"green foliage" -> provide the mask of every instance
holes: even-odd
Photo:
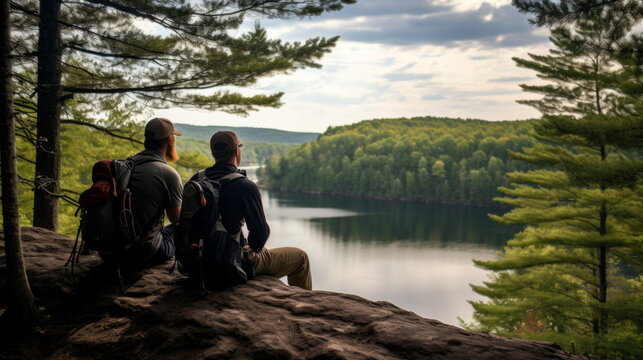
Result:
[[[243,141],[242,163],[241,166],[254,165],[258,165],[263,163],[267,159],[273,155],[283,153],[295,147],[295,144],[283,143],[255,142]],[[192,153],[198,153],[204,156],[204,161],[215,162],[211,154],[209,140],[206,140],[183,136],[177,138],[177,150],[181,153],[185,152]]]
[[[64,154],[61,165],[61,195],[63,200],[59,209],[59,232],[71,236],[75,236],[79,219],[74,215],[77,208],[76,202],[81,192],[91,186],[91,172],[93,164],[99,160],[114,159],[123,159],[142,150],[142,145],[136,142],[115,138],[101,131],[88,128],[83,126],[67,125],[62,127],[61,136],[61,149]],[[31,226],[33,210],[33,182],[28,179],[34,172],[33,162],[35,155],[35,148],[25,138],[18,138],[17,142],[18,164],[18,174],[21,181],[19,191],[21,226]],[[180,156],[179,163],[170,163],[178,172],[185,183],[197,170],[210,166],[212,162],[201,153],[191,152],[179,152]],[[132,133],[143,134],[143,128],[138,125],[130,125],[129,129],[123,129]],[[143,137],[139,136],[133,139],[140,141]],[[177,145],[182,140],[177,137]]]
[[[108,159],[123,159],[142,150],[143,129],[141,125],[132,122],[121,126],[117,133],[123,135],[125,139],[114,137],[103,131],[73,124],[63,124],[61,135],[61,152],[63,153],[61,167],[61,196],[63,200],[59,210],[59,232],[74,237],[78,224],[78,219],[74,215],[77,207],[76,202],[80,193],[91,185],[91,168],[96,161]],[[17,138],[18,171],[21,182],[19,190],[21,226],[30,226],[32,222],[33,206],[33,183],[30,179],[34,171],[35,149],[27,136]],[[209,141],[186,136],[176,137],[177,150],[180,156],[179,162],[171,164],[179,173],[185,183],[197,171],[213,164],[209,148]],[[294,147],[294,144],[283,143],[245,142],[243,150],[243,164],[258,164],[272,155],[283,152]],[[82,112],[74,107],[70,107],[71,111]],[[211,133],[201,130],[201,132],[208,133],[208,140]],[[196,127],[190,127],[196,133]],[[293,133],[294,138],[300,135]]]
[[[243,87],[255,83],[259,78],[310,67],[319,68],[317,60],[334,47],[338,38],[312,38],[301,42],[285,43],[278,39],[270,39],[266,31],[258,22],[253,30],[236,35],[238,29],[247,17],[280,18],[314,16],[330,11],[337,11],[355,0],[235,1],[203,0],[199,1],[172,0],[155,2],[137,0],[120,2],[94,0],[85,2],[63,1],[58,21],[61,25],[61,39],[65,52],[61,63],[63,92],[74,95],[75,100],[100,111],[107,109],[103,102],[128,93],[128,102],[137,101],[148,107],[179,107],[215,110],[238,114],[246,114],[261,107],[280,107],[283,93],[245,95],[222,87]],[[13,12],[12,29],[16,39],[14,63],[18,73],[35,69],[33,55],[37,47],[40,5],[38,1],[27,0],[11,3]],[[18,81],[33,88],[34,83],[29,76],[19,76]],[[155,27],[153,33],[145,29],[151,26]]]
[[[261,174],[261,181],[271,186],[286,189],[362,196],[462,202],[490,203],[497,187],[506,185],[505,171],[524,170],[528,167],[509,158],[507,150],[518,151],[532,144],[529,121],[499,122],[426,117],[426,118],[372,120],[335,128],[330,128],[316,140],[299,146],[283,155],[270,158]]]
[[[181,131],[186,138],[195,138],[209,141],[211,136],[218,131],[225,130],[230,130],[235,131],[243,143],[253,142],[293,144],[299,144],[314,140],[320,133],[304,132],[295,132],[273,129],[264,128],[244,127],[216,126],[200,126],[177,123],[175,127]]]
[[[235,131],[244,145],[242,155],[242,166],[262,164],[267,159],[273,155],[283,153],[293,148],[298,144],[312,140],[318,136],[318,133],[295,132],[263,128],[241,127],[213,126],[200,126],[184,124],[175,124],[175,127],[181,131],[183,135],[177,142],[177,147],[179,151],[196,152],[201,153],[207,157],[210,161],[214,161],[211,155],[209,141],[212,135],[218,131],[223,130],[231,130]]]
[[[585,10],[584,17],[575,19],[572,26],[560,26],[552,29],[551,38],[554,47],[547,56],[530,54],[530,59],[514,59],[519,66],[537,71],[540,78],[549,81],[544,85],[522,85],[524,90],[541,94],[543,98],[519,102],[538,108],[544,115],[534,126],[534,134],[539,142],[521,152],[511,152],[512,157],[537,166],[535,171],[508,173],[511,186],[499,188],[507,196],[496,200],[515,208],[503,216],[492,216],[495,220],[508,224],[526,224],[526,228],[509,241],[499,260],[475,262],[478,266],[495,272],[484,285],[472,285],[473,290],[489,299],[485,301],[470,301],[474,309],[474,324],[468,324],[470,328],[506,335],[559,342],[566,349],[607,359],[640,359],[643,355],[643,288],[642,283],[643,249],[643,156],[643,104],[639,56],[637,66],[632,66],[632,58],[614,51],[630,39],[627,34],[641,18],[643,14],[614,17],[626,0],[615,2]],[[570,4],[587,3],[579,0],[559,3],[516,1],[539,9],[538,22],[567,11]]]

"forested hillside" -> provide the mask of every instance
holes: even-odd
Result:
[[[299,144],[313,140],[319,135],[319,133],[307,132],[296,132],[273,129],[265,128],[243,127],[215,126],[198,126],[178,123],[174,125],[187,137],[197,138],[209,141],[211,135],[220,130],[231,130],[236,132],[244,143],[249,142],[261,142],[280,143]]]
[[[507,184],[505,173],[517,170],[528,170],[527,165],[509,158],[508,150],[517,151],[532,146],[531,121],[513,121],[491,122],[476,120],[425,117],[406,119],[380,119],[329,129],[316,140],[299,146],[283,155],[270,158],[260,175],[261,181],[270,186],[288,190],[309,191],[347,195],[472,203],[491,203],[498,187]]]
[[[273,155],[283,153],[299,144],[313,140],[319,135],[318,133],[302,132],[293,132],[273,129],[245,127],[211,126],[200,126],[184,124],[175,124],[176,128],[182,131],[183,136],[177,139],[177,147],[179,151],[195,152],[199,152],[205,155],[212,161],[209,144],[210,137],[216,132],[222,130],[233,130],[238,134],[244,146],[243,150],[242,165],[255,165],[260,164]]]
[[[265,160],[273,155],[283,153],[295,147],[297,144],[283,143],[257,142],[249,142],[241,140],[243,143],[242,166],[253,165],[257,165],[263,163]],[[210,149],[209,140],[202,139],[191,137],[182,136],[177,138],[177,149],[179,153],[190,152],[200,153],[207,157],[211,163],[213,161]]]

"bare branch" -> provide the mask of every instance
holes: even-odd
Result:
[[[21,155],[17,154],[17,157],[20,159],[24,161],[35,165],[36,163],[35,161]]]
[[[31,186],[32,190],[35,190],[37,186],[38,189],[47,193],[48,195],[59,198],[75,206],[80,206],[77,200],[64,193],[66,193],[78,196],[81,194],[70,189],[60,189],[60,193],[55,193],[48,190],[44,185],[50,183],[54,180],[48,179],[51,181],[45,182],[41,182],[40,185],[36,185],[36,180],[32,179],[26,178],[18,174],[17,176],[20,183]]]

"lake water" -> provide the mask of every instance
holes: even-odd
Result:
[[[474,266],[472,259],[492,259],[518,229],[497,224],[488,218],[487,213],[499,213],[498,209],[454,205],[336,197],[261,189],[264,206],[271,233],[266,247],[296,246],[304,249],[310,257],[314,289],[355,294],[371,300],[384,300],[424,317],[435,319],[454,325],[459,325],[458,317],[468,322],[472,319],[473,310],[466,300],[482,299],[470,289],[469,284],[480,284],[487,279],[487,272]],[[248,169],[248,176],[256,180],[253,169]]]

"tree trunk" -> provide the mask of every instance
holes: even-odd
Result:
[[[38,53],[38,81],[37,92],[38,96],[37,109],[37,139],[35,176],[34,213],[33,225],[57,232],[58,218],[58,203],[60,167],[60,143],[61,83],[61,63],[62,47],[59,21],[61,4],[60,0],[40,0],[40,15]]]
[[[38,320],[38,313],[28,281],[24,265],[20,234],[18,200],[18,188],[15,141],[15,125],[13,113],[10,53],[10,45],[9,0],[2,0],[0,11],[0,68],[1,89],[0,94],[0,130],[2,198],[2,204],[4,235],[8,285],[9,291],[9,307],[2,317],[2,321],[9,321],[9,326],[3,328],[13,330],[30,330]]]
[[[598,258],[599,262],[599,321],[598,334],[606,334],[608,329],[608,315],[606,306],[607,300],[607,248],[602,244],[599,248]],[[607,212],[605,202],[603,202],[600,209],[599,217],[600,221],[599,226],[599,232],[601,236],[606,236],[606,230]],[[607,156],[606,148],[603,144],[601,147],[601,161],[605,161]],[[604,186],[601,186],[601,191],[605,190]]]

